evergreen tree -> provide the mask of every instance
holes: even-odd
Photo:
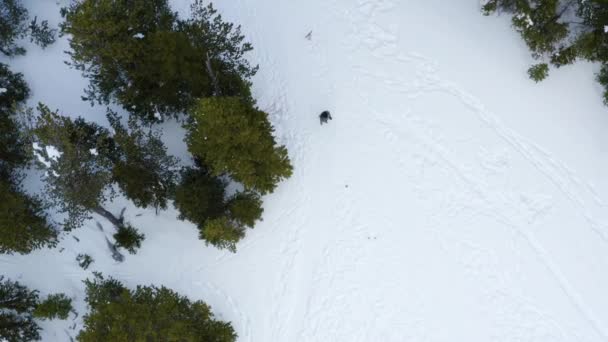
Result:
[[[69,313],[72,309],[72,300],[64,294],[53,294],[48,296],[45,300],[38,304],[37,305],[33,312],[33,316],[37,318],[44,319],[54,319],[58,318],[64,320],[68,318]]]
[[[99,276],[93,280],[86,280],[86,299],[90,309],[88,314],[84,316],[84,328],[76,338],[80,342],[95,341],[204,341],[227,342],[235,341],[237,336],[229,323],[216,320],[208,306],[202,301],[193,302],[188,299],[165,287],[139,286],[134,290],[129,290],[116,280],[110,279],[106,280]]]
[[[6,65],[0,63],[0,253],[21,253],[26,254],[35,249],[55,245],[57,235],[54,229],[49,223],[40,200],[25,193],[21,186],[22,175],[20,173],[21,168],[26,166],[30,158],[29,143],[17,118],[17,114],[29,96],[29,89],[23,78],[22,74],[11,72]]]
[[[266,113],[252,106],[249,102],[233,97],[215,97],[198,101],[195,107],[191,110],[192,123],[187,126],[188,131],[187,142],[189,151],[208,165],[214,175],[228,174],[235,180],[242,183],[246,188],[257,191],[263,194],[273,191],[279,181],[292,175],[292,170],[285,147],[277,145],[272,135],[273,129],[267,118]]]
[[[117,232],[113,236],[116,241],[116,245],[124,248],[132,254],[136,254],[136,250],[141,247],[141,243],[144,239],[146,235],[138,233],[137,229],[129,225],[123,225],[119,226]]]
[[[16,342],[40,340],[40,328],[34,319],[34,317],[49,319],[59,318],[63,319],[67,318],[67,314],[72,309],[71,304],[71,300],[62,294],[57,294],[51,295],[40,304],[38,291],[29,289],[17,282],[12,281],[0,276],[0,340],[11,342]]]
[[[579,58],[595,62],[599,62],[603,65],[608,64],[608,36],[606,32],[606,23],[608,23],[608,2],[604,0],[488,0],[483,7],[484,13],[488,14],[499,11],[511,13],[513,24],[529,47],[535,58],[548,60],[554,67],[559,67],[573,63]],[[544,75],[542,66],[546,63],[542,63],[529,70],[531,78],[536,81]],[[598,75],[598,80],[605,88],[604,98],[608,99],[608,80],[604,68]],[[608,100],[604,101],[608,106]]]
[[[39,23],[36,17],[28,23],[29,17],[27,9],[22,5],[21,0],[0,0],[0,52],[8,56],[22,55],[26,52],[24,48],[17,45],[17,41],[29,35],[32,41],[44,48],[55,41],[55,30],[50,28],[46,20]]]
[[[210,244],[220,249],[227,249],[232,252],[236,252],[236,245],[245,235],[245,227],[236,224],[227,217],[223,216],[221,217],[207,220],[200,231],[200,238],[208,244]]]
[[[107,156],[114,154],[115,145],[107,130],[93,123],[89,123],[81,118],[74,120],[61,116],[57,112],[53,112],[43,105],[39,105],[40,114],[34,132],[39,143],[36,152],[43,160],[47,171],[45,176],[46,192],[51,203],[68,215],[65,225],[65,229],[69,230],[80,226],[85,219],[89,218],[91,212],[97,213],[113,221],[110,213],[103,208],[104,204],[113,196],[112,187],[112,164]]]
[[[53,227],[48,223],[40,201],[36,198],[28,195],[14,185],[4,180],[0,179],[0,253],[17,253],[26,254],[37,248],[56,246],[57,238],[57,233]]]
[[[193,19],[181,22],[169,7],[166,0],[86,0],[75,2],[64,11],[65,21],[62,25],[62,32],[73,36],[70,42],[72,65],[83,72],[90,82],[86,97],[93,102],[106,103],[114,101],[139,118],[150,122],[161,121],[166,117],[176,116],[188,110],[196,98],[211,96],[220,91],[226,95],[250,96],[247,78],[255,72],[241,56],[252,48],[249,44],[242,44],[243,38],[238,28],[234,29],[230,24],[224,24],[211,7],[205,7],[197,0],[194,5]]]
[[[246,227],[253,227],[256,221],[261,217],[263,210],[259,195],[253,192],[242,192],[236,194],[226,200],[225,188],[228,184],[210,174],[198,163],[198,168],[186,168],[182,174],[182,179],[176,190],[175,206],[180,212],[179,218],[191,221],[196,224],[200,232],[199,237],[207,243],[219,248],[226,248],[235,253],[237,242],[244,237]]]
[[[0,174],[6,177],[13,174],[14,170],[25,165],[29,158],[27,143],[17,119],[17,113],[25,103],[29,96],[30,91],[21,74],[11,72],[7,65],[0,63]]]
[[[25,341],[40,340],[40,328],[33,319],[32,313],[38,302],[38,292],[29,290],[28,288],[16,282],[10,280],[6,280],[0,275],[0,339],[6,340],[10,342],[20,342]]]
[[[542,63],[534,65],[528,69],[528,74],[530,78],[536,82],[539,82],[545,79],[548,75],[548,70],[549,72],[548,65],[545,63]]]
[[[209,218],[217,218],[223,215],[226,209],[225,200],[225,190],[226,184],[220,179],[211,175],[202,167],[196,168],[186,168],[182,173],[181,181],[177,187],[175,193],[174,205],[180,212],[179,218],[183,220],[188,220],[198,225],[203,225]]]
[[[109,156],[113,161],[112,176],[126,197],[132,200],[137,207],[147,207],[152,206],[158,209],[166,209],[168,200],[173,192],[176,180],[176,171],[177,159],[167,154],[166,148],[161,140],[160,133],[152,131],[145,132],[135,120],[129,120],[129,128],[124,127],[115,113],[109,113],[108,118],[115,133],[113,137],[118,151],[117,155]]]
[[[229,216],[241,226],[254,227],[256,221],[261,219],[262,213],[263,213],[262,202],[259,195],[253,192],[242,192],[234,195],[227,203],[228,210],[230,214]]]

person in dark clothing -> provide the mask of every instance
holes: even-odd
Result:
[[[329,111],[324,111],[319,115],[320,121],[321,126],[324,123],[328,123],[328,120],[332,120],[332,117]]]

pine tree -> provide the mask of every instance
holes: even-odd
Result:
[[[177,159],[167,154],[167,150],[162,141],[160,133],[152,130],[145,132],[135,120],[130,119],[128,128],[124,127],[115,113],[111,113],[107,116],[114,131],[113,138],[115,142],[117,153],[108,157],[113,160],[112,174],[114,181],[118,184],[125,196],[133,201],[136,206],[145,208],[151,206],[162,209],[166,209],[168,200],[175,188]]]
[[[99,274],[96,279],[85,281],[87,295],[86,299],[90,309],[88,314],[84,316],[84,328],[78,335],[77,340],[82,342],[95,341],[141,341],[145,340],[158,341],[201,341],[232,342],[238,337],[229,323],[216,320],[208,306],[202,301],[192,301],[165,287],[139,286],[134,290],[129,290],[119,282],[113,279],[104,280]]]
[[[40,200],[24,193],[22,189],[16,187],[15,185],[0,179],[0,253],[16,253],[27,254],[36,249],[55,246],[57,242],[57,232],[48,222]]]
[[[199,158],[208,166],[214,175],[228,174],[235,180],[242,183],[246,188],[257,191],[263,194],[272,192],[280,181],[291,176],[292,170],[285,147],[277,146],[273,136],[273,129],[267,118],[267,113],[255,108],[248,102],[235,97],[215,97],[198,101],[196,105],[191,112],[193,122],[187,126],[188,133],[187,142],[190,153]]]
[[[40,319],[56,319],[56,318],[64,320],[68,318],[69,313],[72,309],[72,300],[64,294],[53,294],[48,296],[45,300],[40,303],[36,305],[36,307],[33,312],[33,316]]]
[[[111,188],[112,180],[112,162],[106,157],[113,154],[116,147],[110,136],[109,131],[93,123],[89,123],[81,118],[74,120],[62,116],[43,105],[39,105],[40,114],[34,132],[38,144],[36,152],[43,160],[47,171],[45,177],[46,191],[49,201],[55,206],[68,215],[64,229],[69,230],[80,226],[89,217],[92,211],[112,220],[112,215],[103,208],[104,204],[114,195]]]
[[[200,231],[200,238],[208,244],[210,244],[220,249],[227,249],[232,252],[236,252],[236,245],[245,235],[245,227],[236,224],[227,217],[223,216],[221,217],[207,220]]]
[[[29,96],[30,91],[21,74],[11,72],[7,65],[0,63],[0,173],[7,177],[13,174],[15,169],[22,167],[26,164],[30,157],[28,151],[27,142],[17,119],[17,114],[24,105]]]
[[[32,313],[38,302],[38,292],[29,290],[28,288],[16,282],[10,280],[6,280],[0,275],[0,338],[12,342],[20,342],[25,341],[40,340],[40,328],[33,319]]]
[[[253,192],[241,192],[236,194],[228,201],[227,205],[229,213],[229,217],[237,222],[239,226],[254,227],[256,221],[261,219],[263,213],[262,202],[259,195]]]
[[[197,98],[211,96],[220,91],[226,95],[249,96],[249,85],[246,79],[256,71],[243,58],[243,54],[251,49],[250,45],[242,43],[243,39],[238,28],[234,29],[230,24],[224,24],[211,8],[202,8],[202,3],[195,1],[193,18],[186,21],[179,20],[169,7],[166,0],[85,0],[75,2],[64,11],[65,21],[62,25],[62,33],[72,35],[70,43],[72,65],[83,73],[91,81],[85,97],[93,102],[106,103],[114,100],[138,118],[152,122],[161,121],[167,117],[175,117],[188,110]]]
[[[18,119],[17,114],[23,106],[29,95],[29,89],[23,78],[22,74],[11,72],[6,65],[0,63],[0,253],[19,253],[26,254],[35,249],[55,245],[57,235],[55,230],[48,221],[41,202],[38,198],[25,193],[21,185],[22,181],[21,169],[27,166],[31,156],[28,140]]]
[[[131,254],[136,254],[136,250],[141,247],[141,243],[144,239],[146,235],[138,233],[137,229],[128,224],[124,224],[119,226],[117,232],[113,236],[116,241],[116,246],[124,248]]]
[[[545,79],[548,75],[548,70],[549,72],[548,65],[545,63],[542,63],[531,66],[528,70],[528,74],[530,78],[536,82],[539,82]]]
[[[28,23],[29,17],[27,9],[22,5],[21,0],[0,0],[0,52],[8,56],[22,55],[26,52],[24,48],[17,45],[17,41],[29,35],[32,41],[44,48],[55,41],[55,30],[50,28],[46,20],[39,23],[36,17]]]
[[[176,190],[175,206],[180,212],[179,219],[188,220],[196,224],[200,232],[199,237],[207,243],[221,249],[226,248],[233,252],[236,252],[236,243],[245,236],[246,227],[253,227],[256,221],[260,219],[263,212],[261,199],[257,193],[251,192],[240,192],[227,199],[225,190],[227,183],[207,172],[199,161],[196,168],[186,168],[182,173],[182,179]]]
[[[56,318],[65,319],[72,308],[71,301],[63,294],[57,294],[49,295],[45,301],[40,302],[39,299],[38,291],[29,289],[17,282],[12,281],[0,276],[0,340],[11,342],[16,342],[40,340],[40,328],[34,319],[34,317],[46,319],[52,319]]]
[[[484,14],[502,11],[513,15],[512,20],[514,26],[527,44],[535,58],[548,61],[557,68],[574,63],[578,59],[599,62],[603,65],[608,64],[608,36],[606,32],[606,25],[608,21],[608,2],[602,0],[488,0],[483,7]],[[605,88],[604,101],[608,106],[608,83],[605,71],[603,68],[597,76],[598,80]],[[544,67],[528,69],[535,74],[530,76],[535,80],[544,75],[543,71]]]
[[[218,218],[226,212],[225,195],[225,191],[226,183],[220,179],[211,175],[204,168],[200,167],[194,168],[187,168],[182,172],[181,181],[176,188],[174,204],[180,213],[179,218],[183,220],[188,220],[202,227],[208,219]]]

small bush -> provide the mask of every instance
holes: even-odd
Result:
[[[33,317],[44,319],[53,319],[58,318],[64,320],[68,318],[69,313],[72,309],[72,299],[68,298],[65,294],[54,294],[48,296],[46,300],[37,305],[33,313]]]
[[[76,259],[77,263],[78,261],[79,266],[85,270],[92,264],[94,260],[93,259],[90,255],[86,254],[79,254]]]
[[[124,248],[131,254],[135,254],[137,249],[141,247],[141,243],[145,238],[145,234],[140,234],[137,229],[129,225],[123,225],[119,227],[117,232],[113,236],[116,241],[116,245]]]
[[[217,219],[208,220],[205,224],[203,229],[201,232],[201,239],[205,240],[209,244],[221,249],[227,249],[234,253],[236,250],[236,243],[245,236],[244,228],[237,225],[226,217],[221,217]]]
[[[547,64],[545,63],[542,63],[531,66],[528,70],[528,74],[530,78],[531,79],[538,83],[539,82],[545,79],[548,75],[549,69]]]

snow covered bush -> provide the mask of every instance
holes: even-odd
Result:
[[[86,300],[90,309],[84,317],[84,329],[77,335],[77,340],[82,342],[105,341],[200,341],[231,342],[236,341],[237,336],[230,323],[216,320],[209,307],[202,301],[191,301],[187,298],[165,287],[139,286],[134,290],[128,289],[118,281],[113,279],[105,279],[99,275],[95,279],[85,281],[87,295]]]

